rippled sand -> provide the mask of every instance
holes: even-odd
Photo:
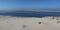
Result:
[[[51,17],[53,16],[49,17],[38,18],[36,17],[16,17],[4,16],[0,16],[0,30],[60,30],[60,22],[57,21],[60,21],[60,17]],[[41,22],[40,24],[38,23]]]

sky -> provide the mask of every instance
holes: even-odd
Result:
[[[60,9],[60,0],[0,0],[0,10],[13,9],[32,9],[30,8],[34,9],[38,8],[43,9]]]

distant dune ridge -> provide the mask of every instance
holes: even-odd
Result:
[[[40,18],[34,17],[18,17],[6,16],[0,16],[0,30],[60,30],[60,17],[54,16],[49,16]]]

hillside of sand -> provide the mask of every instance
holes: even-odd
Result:
[[[51,17],[53,16],[49,17],[38,18],[36,17],[17,17],[5,16],[0,16],[0,30],[60,30],[60,17]]]

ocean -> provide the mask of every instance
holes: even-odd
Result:
[[[0,15],[8,16],[12,16],[21,17],[39,17],[50,16],[60,16],[60,12],[8,12],[4,13],[0,13]]]

